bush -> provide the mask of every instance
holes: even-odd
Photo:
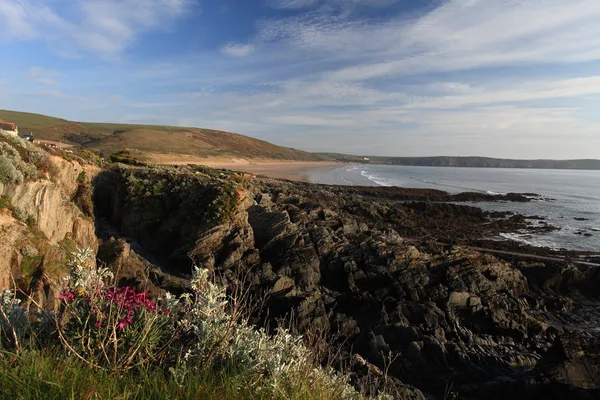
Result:
[[[11,210],[14,217],[15,218],[22,222],[26,223],[29,219],[29,215],[25,210],[20,207],[16,206],[12,206]]]
[[[120,163],[130,165],[139,166],[144,165],[144,164],[138,161],[129,151],[125,150],[120,151],[112,154],[110,157],[111,162],[116,163]]]
[[[0,154],[0,182],[8,184],[19,184],[23,183],[24,179],[23,173],[18,170],[11,159],[4,154]]]
[[[51,180],[55,180],[59,175],[59,171],[57,166],[52,162],[51,157],[46,154],[36,162],[36,166],[40,172],[48,174]]]
[[[27,311],[21,304],[21,300],[17,299],[13,291],[4,289],[0,294],[0,346],[10,346],[19,347],[27,337],[31,336],[31,326]]]
[[[55,178],[58,174],[57,168],[51,160],[47,153],[35,146],[18,138],[8,137],[5,135],[0,135],[0,182],[20,184],[25,180],[34,180],[38,178],[40,172],[49,174],[51,178]]]
[[[88,163],[100,166],[101,165],[101,161],[100,156],[93,152],[89,150],[85,149],[82,149],[80,153],[81,158],[88,162]]]

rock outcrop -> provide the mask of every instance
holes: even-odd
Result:
[[[508,228],[524,228],[524,219],[488,214],[474,207],[431,201],[431,193],[365,188],[338,188],[265,179],[241,180],[234,207],[226,207],[228,219],[205,224],[194,222],[194,215],[209,215],[215,204],[230,204],[208,185],[220,186],[219,180],[197,177],[193,170],[151,173],[132,169],[111,171],[110,189],[99,184],[96,204],[104,217],[138,243],[156,243],[160,234],[165,246],[156,252],[174,272],[184,274],[194,264],[210,268],[216,276],[266,296],[262,317],[267,325],[290,317],[297,329],[327,331],[340,339],[348,351],[346,362],[355,372],[355,381],[377,378],[394,387],[398,398],[423,398],[421,392],[435,399],[444,397],[510,399],[538,398],[559,387],[574,398],[588,398],[598,393],[597,346],[600,333],[579,328],[600,323],[598,310],[597,273],[564,264],[507,261],[448,243],[466,244]],[[180,200],[194,196],[177,192],[178,187],[196,188],[201,195],[193,215]],[[147,182],[166,180],[171,182],[169,191],[151,191]],[[140,185],[146,202],[153,205],[152,212],[139,207]],[[192,175],[204,183],[199,186],[188,185]]]
[[[0,184],[0,195],[4,195],[13,210],[13,214],[6,208],[0,210],[0,286],[4,288],[18,286],[26,292],[34,293],[38,301],[51,307],[56,293],[60,290],[60,277],[66,272],[65,268],[71,253],[76,247],[97,249],[98,244],[95,232],[94,219],[83,214],[81,210],[72,200],[83,178],[89,182],[99,170],[96,166],[81,165],[75,161],[69,162],[59,157],[50,157],[50,161],[53,165],[55,173],[52,178],[46,176],[34,181],[29,181],[19,184]],[[13,217],[14,212],[18,213],[22,220]]]

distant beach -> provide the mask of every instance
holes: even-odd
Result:
[[[159,164],[178,165],[194,164],[203,165],[208,167],[225,169],[276,178],[296,181],[311,182],[314,177],[321,175],[326,178],[333,170],[335,170],[344,165],[338,162],[300,161],[294,161],[286,160],[282,161],[265,159],[251,159],[227,157],[217,158],[205,158],[190,156],[157,155],[155,154],[150,157],[148,161]]]

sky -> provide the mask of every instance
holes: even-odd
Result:
[[[13,0],[0,0],[0,108],[40,113],[80,121],[163,124],[209,128],[236,132],[302,150],[393,156],[472,155],[511,158],[600,158],[600,0]]]

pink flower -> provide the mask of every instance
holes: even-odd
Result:
[[[73,291],[65,290],[64,290],[62,294],[59,296],[59,300],[64,301],[68,303],[73,302],[75,299],[75,294]]]
[[[124,328],[133,322],[133,320],[129,317],[127,317],[119,321],[118,326],[117,326],[119,331],[123,331]]]

